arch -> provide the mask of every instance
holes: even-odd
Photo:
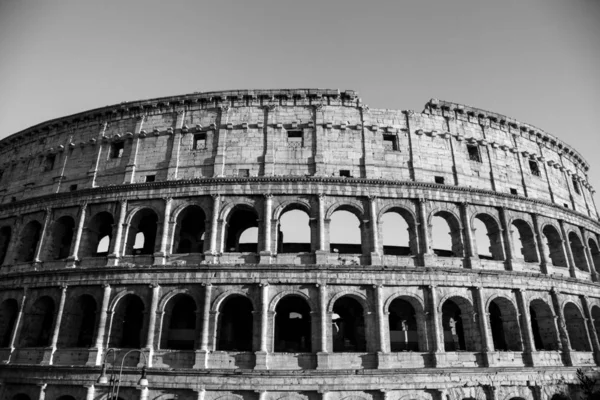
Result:
[[[365,310],[365,313],[370,313],[371,310],[368,299],[366,295],[360,292],[352,290],[344,290],[339,292],[332,296],[328,303],[327,310],[330,313],[332,313],[335,302],[341,298],[346,296],[351,297],[358,301],[363,309]]]
[[[245,198],[241,198],[236,200],[235,202],[229,202],[221,204],[221,209],[219,215],[219,220],[227,221],[230,217],[232,212],[237,208],[247,209],[254,211],[260,218],[261,212],[255,206],[255,202]]]
[[[415,255],[419,253],[418,242],[418,235],[416,221],[416,216],[409,210],[403,207],[388,205],[379,213],[378,220],[381,227],[382,233],[383,253],[393,255]],[[389,243],[389,238],[396,229],[389,229],[386,224],[395,223],[389,216],[392,214],[398,215],[407,228],[407,238],[399,243],[396,242],[391,245]]]
[[[590,238],[588,241],[588,245],[590,250],[592,261],[593,266],[598,273],[600,273],[600,249],[598,245],[594,240]]]
[[[439,309],[442,320],[443,335],[445,351],[479,351],[480,347],[480,336],[476,324],[472,317],[474,312],[472,303],[462,296],[448,295],[440,303]]]
[[[45,347],[49,345],[54,321],[55,307],[53,299],[48,296],[42,296],[33,303],[23,317],[23,327],[20,332],[20,347]]]
[[[16,320],[18,313],[18,303],[16,299],[11,298],[3,301],[0,305],[0,347],[4,348],[9,347],[13,331],[15,327]]]
[[[112,328],[110,333],[109,344],[110,347],[125,348],[141,348],[142,342],[142,330],[144,322],[145,309],[144,304],[140,297],[135,294],[129,293],[121,296],[115,305],[112,317]]]
[[[577,269],[584,271],[588,271],[587,265],[587,261],[585,253],[585,249],[583,245],[579,235],[572,231],[568,235],[569,243],[573,257],[573,260]]]
[[[34,261],[35,253],[41,237],[42,225],[38,220],[32,220],[25,225],[21,232],[18,249],[16,257],[16,262],[29,262]]]
[[[597,336],[600,337],[600,307],[596,305],[591,307],[591,316],[594,328],[595,331]]]
[[[438,256],[443,257],[463,257],[463,246],[460,219],[456,214],[448,210],[442,209],[438,209],[431,212],[429,218],[429,225],[431,228],[432,245],[434,253]],[[450,238],[450,248],[436,248],[436,244],[441,243],[445,234],[439,230],[446,227],[450,230],[446,233]]]
[[[487,309],[489,317],[490,329],[492,336],[495,351],[522,351],[522,341],[519,323],[519,318],[516,306],[511,300],[501,296],[496,296],[488,301]]]
[[[205,226],[206,215],[202,207],[195,205],[188,205],[179,211],[175,220],[175,229],[173,243],[172,242],[173,253],[177,254],[186,253],[202,253],[204,250]]]
[[[364,219],[365,212],[363,206],[359,201],[348,199],[336,202],[328,208],[325,214],[325,219],[331,219],[332,215],[337,211],[347,211],[352,213],[360,220]]]
[[[186,209],[190,207],[197,207],[201,209],[203,213],[207,216],[212,214],[204,206],[201,202],[188,200],[177,206],[171,213],[169,219],[169,223],[176,223],[182,212]]]
[[[313,299],[305,293],[298,290],[285,290],[276,294],[271,300],[268,307],[269,312],[275,312],[278,302],[285,297],[290,296],[296,296],[300,297],[306,301],[308,305],[311,312],[315,312],[318,308]]]
[[[299,207],[297,203],[291,203],[288,207],[284,209],[277,221],[277,253],[291,253],[310,252],[312,239],[310,223],[310,214],[306,211],[304,207]]]
[[[214,400],[244,400],[244,398],[242,396],[233,394],[228,394],[221,396]]]
[[[563,249],[563,242],[561,237],[557,228],[550,224],[546,224],[542,229],[542,233],[545,239],[544,241],[544,250],[551,260],[553,265],[557,267],[567,267],[567,261]]]
[[[178,293],[171,297],[166,304],[163,315],[162,331],[160,347],[164,349],[185,350],[192,350],[195,346],[195,342],[197,326],[196,322],[197,316],[197,304],[193,297],[188,294],[182,293]]]
[[[358,210],[354,206],[346,204],[342,204],[332,213],[329,222],[329,234],[330,252],[337,252],[341,254],[363,254],[363,226],[361,216]],[[341,237],[342,241],[339,240]]]
[[[251,303],[253,310],[256,309],[256,305],[252,297],[250,297],[245,291],[235,289],[231,289],[226,291],[222,293],[213,300],[211,306],[211,312],[218,312],[222,307],[224,300],[231,296],[237,295],[248,298]]]
[[[130,255],[148,255],[154,253],[158,226],[158,214],[153,208],[147,207],[137,208],[131,211],[127,219],[129,222],[127,223],[128,227],[127,244],[125,248],[125,254]],[[143,241],[139,239],[143,237]]]
[[[254,228],[258,229],[258,224],[259,214],[252,205],[252,207],[244,203],[239,203],[232,207],[230,211],[227,215],[226,224],[224,224],[223,228],[226,234],[224,239],[225,247],[225,252],[243,252],[258,253],[258,234],[255,241],[253,237],[250,243],[240,243],[242,234],[250,228]]]
[[[492,215],[485,213],[478,213],[473,216],[471,225],[473,228],[474,233],[473,237],[475,238],[478,255],[480,259],[505,260],[502,238],[502,230],[499,221]],[[486,245],[490,245],[489,246],[484,253],[483,249],[484,245],[482,243],[483,234],[477,234],[477,222],[478,220],[485,229],[485,235],[487,236]]]
[[[564,305],[563,312],[566,327],[571,348],[576,351],[591,351],[591,347],[586,333],[587,331],[584,318],[579,307],[571,302],[569,302]]]
[[[414,300],[407,296],[396,296],[392,302],[385,309],[388,313],[390,341],[390,348],[392,352],[405,351],[419,351],[420,347],[419,338],[422,334],[422,330],[419,326],[418,313],[413,304]]]
[[[85,240],[82,241],[82,246],[80,250],[80,255],[83,256],[95,257],[106,256],[109,252],[112,241],[112,231],[114,223],[114,219],[112,214],[106,211],[102,211],[95,214],[89,221],[85,230]],[[101,247],[100,244],[106,244],[106,246]]]
[[[301,296],[297,294],[290,294],[280,298],[277,302],[275,310],[274,331],[274,352],[311,352],[312,346],[312,332],[311,309],[310,305],[305,296]]]
[[[312,208],[309,201],[304,199],[295,199],[293,200],[288,200],[281,203],[275,208],[273,212],[272,219],[279,220],[282,214],[285,212],[293,210],[299,210],[303,211],[310,216],[312,212]]]
[[[52,227],[52,231],[48,249],[47,250],[47,257],[52,260],[58,260],[65,259],[70,256],[70,252],[75,226],[75,220],[70,216],[63,216],[54,222]]]
[[[74,347],[81,348],[87,348],[92,346],[96,327],[97,309],[97,304],[95,298],[88,294],[83,294],[70,302],[63,318],[63,323],[64,329],[61,329],[61,334],[58,345],[60,347],[70,348]]]
[[[5,261],[8,249],[12,235],[12,230],[10,226],[2,226],[0,229],[0,265],[2,265]]]
[[[157,312],[162,313],[166,312],[166,307],[169,302],[176,296],[180,294],[184,294],[189,295],[193,298],[195,303],[197,303],[196,298],[192,294],[190,290],[186,288],[181,289],[177,288],[171,290],[163,295],[160,299],[157,306]]]
[[[229,296],[222,301],[220,308],[217,335],[217,351],[252,351],[253,331],[254,319],[253,321],[254,308],[252,303],[247,296],[233,294]]]
[[[526,262],[539,262],[534,233],[530,224],[522,219],[514,219],[509,226],[511,240],[513,244],[514,252],[513,257],[524,260]],[[512,227],[516,228],[516,232]]]
[[[551,308],[544,300],[537,298],[530,301],[529,309],[530,315],[531,325],[535,347],[537,351],[548,351],[557,350],[559,346],[554,314]]]
[[[346,295],[337,299],[333,304],[331,326],[332,330],[333,352],[362,352],[366,351],[366,325],[364,308],[360,302],[354,296]]]

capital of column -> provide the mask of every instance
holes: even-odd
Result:
[[[260,282],[259,285],[261,287],[265,287],[269,286],[269,283],[267,282]]]
[[[63,283],[59,285],[59,289],[60,288],[62,292],[66,292],[66,291],[68,287],[68,285],[64,283]]]
[[[149,288],[154,289],[159,287],[159,284],[157,283],[151,283],[150,285],[149,283]]]
[[[210,282],[204,282],[200,285],[203,287],[211,287],[212,285],[212,283]]]
[[[271,193],[266,193],[262,195],[267,199],[271,199],[273,196],[273,194]]]
[[[110,288],[110,284],[106,283],[104,283],[103,285],[102,283],[102,288],[105,289]]]

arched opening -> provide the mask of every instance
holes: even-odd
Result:
[[[332,318],[332,326],[333,352],[362,352],[366,351],[366,332],[363,307],[357,300],[349,296],[343,296],[334,303]]]
[[[556,330],[554,314],[551,309],[546,303],[539,299],[536,299],[531,302],[529,310],[530,312],[531,324],[535,347],[537,351],[549,351],[558,349],[558,338]]]
[[[175,250],[174,252],[178,254],[185,253],[203,253],[204,251],[205,222],[206,216],[202,208],[196,205],[191,205],[182,210],[177,217],[173,247]]]
[[[592,258],[593,266],[594,267],[596,271],[600,273],[600,251],[599,247],[595,241],[591,239],[589,239],[588,244]]]
[[[133,216],[129,225],[129,231],[126,250],[126,255],[149,255],[155,253],[155,242],[156,238],[158,217],[154,211],[150,209],[142,209]]]
[[[277,249],[278,253],[298,253],[311,251],[311,238],[310,219],[308,213],[301,209],[292,207],[287,208],[281,215],[278,226]]]
[[[14,329],[17,316],[18,312],[18,302],[14,299],[8,299],[3,301],[0,305],[0,347],[9,347],[12,333]]]
[[[95,332],[97,305],[95,300],[91,295],[85,294],[76,298],[71,304],[67,312],[63,318],[63,324],[65,329],[61,329],[61,336],[59,342],[59,347],[70,348],[76,347],[79,348],[88,348],[92,346]]]
[[[463,257],[463,250],[461,238],[461,231],[459,222],[452,214],[446,211],[439,211],[433,215],[431,222],[432,242],[433,252],[440,257]]]
[[[362,254],[362,240],[361,223],[357,215],[343,208],[340,208],[332,214],[330,222],[330,252],[342,254]]]
[[[547,225],[543,228],[542,232],[545,239],[544,242],[544,249],[546,253],[549,257],[553,265],[557,267],[567,267],[567,263],[565,255],[563,249],[562,240],[558,232],[552,225]]]
[[[30,262],[34,260],[35,254],[40,238],[42,226],[38,221],[31,221],[22,229],[20,240],[20,245],[16,257],[16,262]]]
[[[171,298],[165,308],[161,340],[161,348],[179,350],[192,350],[195,348],[196,328],[196,312],[197,310],[196,303],[192,297],[186,294],[178,294]]]
[[[383,253],[386,255],[396,255],[400,256],[415,255],[419,253],[415,225],[412,215],[406,210],[399,208],[395,208],[382,215],[381,219],[381,224],[383,244]]]
[[[137,295],[129,294],[120,299],[113,314],[113,324],[110,340],[110,346],[120,348],[141,348],[142,338],[142,331],[144,316],[144,305],[141,299]]]
[[[312,335],[311,324],[310,307],[304,298],[292,294],[281,299],[277,304],[275,311],[275,329],[274,352],[290,352],[294,353],[301,352],[311,352],[311,339]]]
[[[391,303],[389,307],[389,320],[390,342],[390,348],[392,352],[409,351],[419,351],[418,331],[417,324],[416,313],[414,308],[408,301],[401,298],[396,298]]]
[[[253,325],[253,307],[251,301],[246,297],[239,295],[233,295],[226,299],[221,307],[217,337],[217,350],[230,351],[252,351]]]
[[[497,351],[522,351],[522,342],[521,338],[517,312],[513,304],[508,299],[497,297],[489,304],[489,317],[494,349]]]
[[[522,220],[518,219],[513,221],[510,231],[511,235],[511,240],[513,244],[514,253],[513,256],[516,259],[520,259],[526,262],[539,262],[536,248],[536,244],[533,232],[529,224]]]
[[[444,339],[444,345],[445,351],[451,352],[456,351],[478,351],[480,344],[480,340],[473,317],[473,308],[470,302],[461,297],[453,297],[450,299],[446,300],[442,306],[442,323]]]
[[[486,214],[477,214],[474,220],[473,227],[474,231],[475,231],[473,236],[476,242],[477,252],[480,259],[497,260],[504,260],[504,253],[501,236],[501,231],[497,222],[490,216]]]
[[[7,253],[9,244],[11,239],[11,228],[7,226],[4,226],[0,228],[0,264],[1,266],[4,262],[6,258]]]
[[[227,220],[225,244],[225,252],[239,252],[258,253],[258,215],[254,209],[243,205],[238,205],[231,211]]]
[[[71,245],[73,237],[75,222],[71,216],[63,216],[54,222],[53,227],[50,245],[48,251],[50,258],[54,260],[66,259],[70,254]]]
[[[579,351],[592,351],[587,336],[585,322],[579,308],[572,303],[568,303],[564,309],[564,316],[569,340],[572,350]]]
[[[600,339],[600,307],[596,306],[593,306],[591,311],[591,315],[594,328],[596,334]]]
[[[568,236],[571,250],[576,268],[583,271],[587,271],[588,270],[587,266],[587,262],[585,254],[585,250],[581,241],[578,235],[574,232],[570,232]]]
[[[110,244],[112,237],[112,232],[114,221],[113,216],[109,213],[104,211],[96,214],[90,219],[86,229],[86,237],[85,244],[79,252],[83,256],[99,257],[108,255],[110,248]]]
[[[35,302],[24,316],[23,321],[23,327],[20,334],[20,347],[47,347],[50,343],[54,318],[55,307],[54,302],[49,296],[43,296],[35,301]]]

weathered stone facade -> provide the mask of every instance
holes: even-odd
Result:
[[[103,361],[116,366],[129,349],[142,349],[125,358],[120,399],[386,399],[509,399],[545,400],[574,386],[576,369],[592,370],[600,361],[600,289],[598,285],[600,226],[584,159],[567,144],[534,127],[494,113],[433,99],[422,112],[368,109],[352,90],[270,90],[204,93],[124,103],[47,122],[0,140],[0,399],[107,399],[108,385],[97,382]],[[353,213],[360,223],[361,245],[339,245],[330,240],[331,216],[341,209]],[[292,209],[306,214],[311,238],[305,243],[286,243],[279,230],[282,216]],[[388,212],[400,215],[408,227],[408,241],[401,247],[385,246],[382,221]],[[437,250],[431,220],[440,216],[449,226],[452,250]],[[489,238],[489,255],[478,254],[474,225],[481,222]],[[148,387],[137,386],[140,364],[148,364]],[[241,235],[250,228],[258,231],[257,242],[242,242]]]

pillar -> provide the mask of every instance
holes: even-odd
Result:
[[[48,228],[50,224],[50,220],[52,212],[48,207],[45,211],[45,216],[44,221],[37,246],[35,252],[35,256],[33,262],[36,263],[41,263],[41,254],[45,239]]]
[[[500,220],[502,227],[501,227],[504,234],[504,238],[506,258],[506,269],[512,271],[514,268],[514,251],[512,239],[512,227],[509,223],[507,218],[505,208],[499,208],[499,214]]]
[[[263,251],[260,252],[260,264],[271,264],[272,246],[272,207],[273,201],[272,194],[264,194],[264,213],[262,223],[263,221]]]
[[[593,281],[598,282],[598,274],[596,270],[590,248],[589,247],[589,241],[586,241],[586,232],[584,228],[580,226],[580,231],[582,240],[582,244],[584,248],[584,250],[587,266],[590,273]]]
[[[564,224],[564,220],[560,219],[558,220],[559,224],[562,238],[562,244],[564,253],[566,256],[566,258],[571,277],[575,278],[577,277],[576,272],[576,268],[574,259]]]
[[[108,266],[114,266],[118,265],[119,259],[121,256],[121,250],[122,242],[123,230],[125,223],[125,219],[127,211],[127,200],[121,200],[119,210],[119,218],[117,223],[115,237],[112,245],[113,249],[112,253],[108,255]]]
[[[210,319],[210,308],[212,292],[212,283],[203,284],[204,290],[204,297],[202,315],[202,322],[200,348],[196,353],[196,361],[194,367],[196,369],[204,369],[208,368],[209,339]]]
[[[63,285],[65,286],[61,286],[61,294],[55,322],[51,339],[50,347],[46,350],[42,364],[52,365],[53,359],[54,354],[57,348],[57,346],[64,309],[66,299],[67,285]]]
[[[534,228],[534,232],[536,240],[536,243],[538,247],[538,252],[540,256],[540,265],[542,273],[547,274],[549,273],[548,268],[549,263],[548,256],[545,250],[542,239],[542,234],[539,227],[538,216],[536,213],[531,214]]]
[[[142,387],[140,391],[140,400],[148,400],[149,398],[149,388],[147,387]]]
[[[376,315],[377,320],[378,342],[378,351],[385,353],[389,353],[389,341],[386,334],[388,330],[386,322],[386,313],[384,309],[383,298],[383,285],[375,285],[375,294],[377,310]]]
[[[75,235],[70,257],[67,260],[67,266],[71,267],[75,267],[77,262],[79,261],[78,254],[80,246],[86,216],[87,202],[83,202],[80,206],[79,218],[77,228]]]
[[[588,296],[583,295],[585,296],[581,296],[582,304],[584,311],[584,317],[587,323],[587,329],[589,334],[589,338],[591,343],[594,354],[594,358],[597,365],[600,365],[600,344],[597,331],[596,331],[593,318],[591,312]]]
[[[466,265],[471,268],[479,266],[479,258],[477,254],[476,247],[474,243],[473,233],[470,219],[468,203],[463,201],[460,205],[460,212],[462,220],[464,236]]]
[[[256,354],[256,364],[255,369],[268,369],[267,361],[268,345],[268,315],[269,285],[266,281],[259,284],[261,291],[260,318],[260,337],[259,350]]]
[[[371,259],[371,265],[382,265],[382,250],[380,247],[379,234],[378,230],[379,226],[378,221],[378,215],[377,196],[369,196],[369,202],[371,234],[371,238],[372,244],[370,257]]]
[[[445,352],[442,329],[441,324],[441,319],[438,310],[438,301],[437,287],[433,285],[428,286],[429,292],[429,298],[431,299],[430,310],[431,322],[434,339],[433,344],[433,349],[436,354],[436,364],[440,364],[441,358],[441,353]]]
[[[169,244],[169,231],[171,214],[172,202],[173,198],[167,197],[169,198],[165,198],[165,204],[163,220],[162,227],[162,232],[159,252],[156,254],[154,254],[154,265],[162,265],[166,264],[167,260],[168,253],[170,253]]]
[[[91,349],[87,364],[88,366],[93,365],[100,365],[104,346],[104,341],[108,316],[108,310],[111,292],[111,286],[108,284],[103,284],[103,297],[99,316],[99,320],[95,338],[95,344],[93,349]]]
[[[44,384],[40,384],[38,385],[40,389],[39,392],[38,400],[45,400],[45,392],[47,388],[47,384],[45,382]]]
[[[319,352],[317,354],[317,369],[329,369],[328,348],[328,326],[329,322],[327,306],[328,300],[328,292],[327,285],[324,283],[317,284],[319,292],[319,296],[320,332]]]
[[[167,180],[177,180],[178,178],[179,157],[182,137],[182,129],[183,123],[185,116],[185,110],[178,110],[176,113],[176,118],[175,125],[173,128],[173,142],[170,157],[168,163],[167,176]]]
[[[315,259],[316,264],[328,264],[328,258],[329,250],[327,247],[327,243],[325,221],[325,205],[326,199],[325,195],[321,193],[322,194],[318,194],[318,236],[319,240],[318,243],[318,247],[315,253],[316,261]]]
[[[27,288],[24,288],[23,294],[17,315],[13,329],[11,333],[10,341],[9,346],[11,354],[6,362],[9,363],[13,352],[14,352],[15,348],[16,341],[21,327],[21,323],[27,298]]]
[[[146,344],[146,348],[148,351],[148,356],[147,367],[152,367],[153,361],[154,346],[154,341],[156,326],[156,320],[158,303],[160,292],[160,286],[157,284],[153,284],[149,286],[152,288],[152,295],[148,327]]]
[[[520,316],[520,322],[521,334],[523,338],[523,347],[526,359],[524,361],[530,365],[535,366],[535,361],[533,358],[533,354],[536,350],[531,324],[531,319],[528,305],[526,301],[526,296],[525,289],[519,288],[516,292],[517,305]]]
[[[124,179],[123,183],[126,184],[135,183],[135,174],[136,170],[137,158],[140,143],[140,135],[139,135],[145,120],[145,115],[141,115],[136,117],[136,124],[133,132],[134,136],[132,139],[132,148],[129,157],[128,162],[126,166]]]
[[[433,260],[432,261],[433,252],[431,248],[431,243],[429,235],[429,225],[426,213],[427,203],[427,199],[423,198],[418,198],[418,206],[419,218],[418,225],[420,228],[420,237],[421,235],[420,243],[422,244],[422,248],[420,249],[421,255],[423,259],[422,262],[423,266],[427,266],[428,264],[432,264]]]
[[[95,386],[93,385],[88,385],[90,386],[86,386],[86,400],[94,400],[95,396]]]
[[[490,339],[490,330],[488,324],[489,319],[487,310],[486,310],[481,287],[475,287],[473,291],[474,296],[477,304],[479,320],[478,319],[481,335],[482,343],[482,354],[484,358],[484,361],[488,367],[493,365],[494,361],[490,352],[494,351],[493,343]]]
[[[571,353],[571,348],[569,340],[563,313],[561,307],[560,297],[560,293],[554,288],[552,288],[551,293],[552,302],[556,317],[557,323],[557,329],[562,350],[563,362],[568,366],[572,366]]]
[[[214,177],[221,177],[225,176],[225,164],[227,140],[227,129],[222,127],[222,126],[227,124],[229,107],[225,105],[219,107],[218,119],[215,125],[214,136],[216,150],[216,154],[214,160],[213,171]]]
[[[219,221],[218,216],[220,210],[221,196],[218,194],[212,194],[213,203],[211,219],[210,238],[210,246],[209,255],[216,256],[220,251],[220,246],[217,246],[218,238],[218,225]]]
[[[87,174],[90,179],[89,185],[86,185],[86,187],[90,187],[92,188],[96,186],[96,182],[97,174],[99,167],[100,161],[102,157],[103,139],[105,133],[108,126],[108,122],[106,121],[101,125],[99,133],[98,139],[90,139],[93,145],[97,146],[97,151],[94,164],[90,170],[88,170]]]

